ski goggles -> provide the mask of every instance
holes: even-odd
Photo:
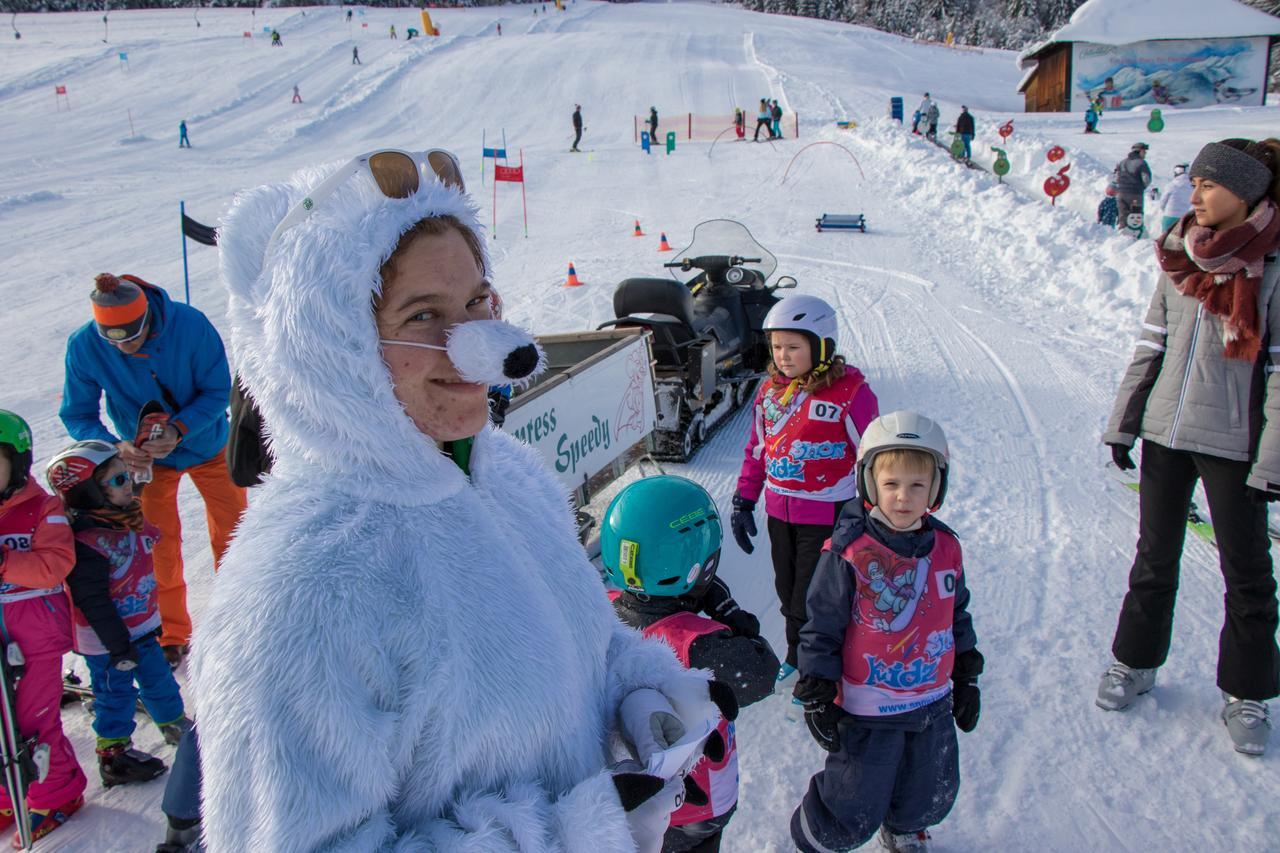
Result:
[[[103,487],[122,488],[130,482],[130,476],[128,472],[119,472],[114,476],[101,482]]]
[[[426,164],[435,179],[449,186],[465,191],[461,168],[455,155],[443,149],[430,149],[424,152],[409,152],[397,149],[380,149],[360,155],[349,161],[311,190],[285,216],[274,230],[268,242],[268,248],[287,231],[306,220],[314,210],[356,173],[365,172],[371,177],[382,194],[389,199],[405,199],[418,192],[423,174],[420,164]]]

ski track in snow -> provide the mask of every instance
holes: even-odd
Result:
[[[726,216],[743,221],[800,286],[839,308],[843,354],[865,373],[884,410],[915,408],[940,420],[948,431],[953,464],[948,501],[939,516],[961,534],[979,646],[987,657],[980,728],[961,738],[962,790],[952,815],[933,831],[937,851],[1280,849],[1280,757],[1251,761],[1233,755],[1218,717],[1213,665],[1223,608],[1216,550],[1188,535],[1172,653],[1153,692],[1124,715],[1092,707],[1137,539],[1137,498],[1103,470],[1108,454],[1098,440],[1155,280],[1149,248],[1093,224],[1093,207],[1110,168],[1144,132],[1145,114],[1106,114],[1099,137],[1080,137],[1078,116],[1023,116],[1012,53],[947,50],[856,27],[699,4],[606,4],[580,0],[563,13],[532,14],[529,6],[431,10],[443,38],[390,42],[386,27],[416,25],[416,10],[371,9],[349,29],[337,10],[203,9],[198,32],[186,10],[111,13],[112,45],[102,45],[100,14],[19,15],[23,39],[0,54],[0,160],[8,180],[0,198],[7,326],[20,331],[3,352],[9,369],[1,403],[32,421],[39,465],[66,440],[57,419],[64,337],[85,319],[83,296],[95,271],[136,272],[181,294],[175,199],[200,221],[215,222],[238,189],[285,178],[295,167],[389,145],[457,150],[484,222],[491,222],[494,186],[480,181],[479,137],[525,154],[531,237],[525,241],[515,185],[500,186],[490,258],[510,319],[542,333],[591,328],[612,317],[612,285],[626,276],[667,274],[655,249],[661,231],[679,251],[699,221]],[[791,851],[788,818],[824,757],[780,695],[744,710],[739,720],[741,804],[724,838],[725,853]],[[91,777],[86,808],[38,849],[116,851],[148,849],[164,835],[158,805],[164,781],[106,791]],[[750,144],[679,141],[675,155],[637,153],[632,120],[655,104],[662,116],[746,110],[749,132],[764,93],[800,115],[801,138]],[[1007,182],[956,166],[945,152],[884,119],[890,95],[903,96],[907,118],[926,89],[943,105],[943,128],[966,102],[978,118],[975,157],[987,164],[993,143],[1006,149],[1014,168]],[[1277,125],[1275,108],[1172,111],[1150,157],[1158,186],[1208,138],[1263,135]],[[689,464],[661,466],[705,485],[727,521],[751,416],[747,408],[729,416]],[[727,534],[720,571],[778,649],[783,640],[761,511],[755,553],[745,556]],[[196,622],[213,580],[199,496],[185,484],[180,499],[191,606]],[[226,332],[216,253],[190,245],[193,302]],[[1050,169],[1043,152],[1053,142],[1067,147],[1073,187],[1051,208],[1038,189]],[[869,233],[815,233],[812,222],[821,212],[867,214]],[[63,720],[85,768],[94,768],[88,716],[68,707]],[[584,104],[586,155],[566,155],[573,102]],[[152,726],[139,718],[138,746],[172,758]],[[48,87],[68,82],[74,110],[50,111]],[[196,149],[178,153],[172,137],[185,114]],[[860,170],[830,145],[799,152],[812,141],[836,141],[856,156]],[[635,470],[592,499],[597,515]],[[278,26],[286,47],[269,49],[260,28]],[[1016,135],[1002,144],[993,129],[1013,114]],[[561,287],[570,260],[586,286]],[[129,108],[141,139],[126,146]],[[856,119],[856,132],[835,130],[833,119]],[[364,66],[350,65],[351,44],[359,45]],[[116,51],[129,51],[131,69],[119,69]],[[296,82],[305,103],[287,103]],[[629,237],[636,218],[647,236]]]

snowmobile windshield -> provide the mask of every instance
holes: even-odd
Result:
[[[737,221],[725,219],[703,221],[695,227],[691,244],[676,255],[679,259],[710,255],[733,255],[748,258],[760,258],[760,263],[748,263],[741,265],[759,273],[766,283],[778,267],[776,258],[758,242],[744,225]],[[679,280],[683,275],[679,269],[671,269],[671,274]]]

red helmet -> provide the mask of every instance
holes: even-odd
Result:
[[[117,447],[107,442],[96,439],[74,443],[55,455],[46,468],[46,479],[52,489],[63,501],[65,505],[73,509],[97,509],[106,503],[105,495],[93,476],[98,467],[118,455]]]

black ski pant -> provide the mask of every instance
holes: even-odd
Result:
[[[824,544],[834,530],[834,524],[794,524],[769,516],[768,528],[775,579],[775,588],[780,604],[780,611],[785,620],[786,652],[785,662],[796,667],[800,631],[807,620],[806,599],[808,589]],[[843,502],[835,505],[833,518],[839,518]]]
[[[763,127],[769,135],[769,138],[772,138],[771,123],[770,119],[762,118],[758,118],[753,139],[753,141],[758,141],[761,128]]]
[[[572,146],[572,150],[576,150],[582,136],[582,128],[575,128],[575,136],[574,141]]]
[[[1115,659],[1133,668],[1155,668],[1165,663],[1170,648],[1174,609],[1188,513],[1197,477],[1203,480],[1225,585],[1225,622],[1219,637],[1217,684],[1225,692],[1237,698],[1264,701],[1280,695],[1280,651],[1277,647],[1277,587],[1271,559],[1265,505],[1250,500],[1246,486],[1250,463],[1166,448],[1152,441],[1144,441],[1140,473],[1140,513],[1138,545],[1112,648]]]

